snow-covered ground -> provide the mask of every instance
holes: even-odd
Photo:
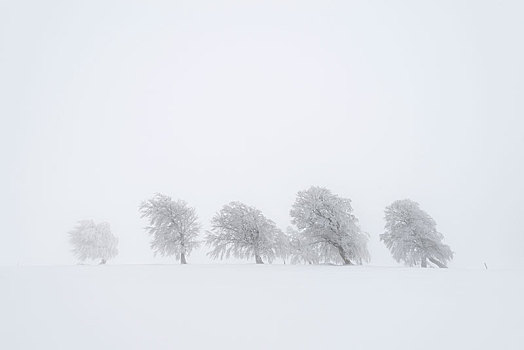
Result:
[[[218,265],[143,265],[0,267],[0,349],[303,349],[524,349],[524,270],[479,270],[435,269],[285,265]]]

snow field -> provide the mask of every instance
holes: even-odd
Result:
[[[128,265],[20,267],[0,267],[0,349],[322,349],[524,349],[524,275],[522,270],[472,270],[404,268],[361,266],[293,265],[215,265]]]

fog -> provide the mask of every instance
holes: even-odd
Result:
[[[1,199],[0,264],[75,264],[66,233],[81,219],[108,221],[120,241],[119,256],[110,263],[176,263],[174,258],[154,257],[137,206],[157,192],[183,199],[196,208],[205,230],[211,218],[222,205],[236,199],[259,208],[283,229],[290,225],[289,211],[297,192],[313,185],[324,186],[342,196],[351,198],[362,229],[370,234],[371,264],[398,266],[378,238],[384,227],[384,207],[397,199],[412,198],[433,217],[456,255],[449,267],[496,267],[523,266],[524,160],[524,60],[522,2],[494,1],[305,2],[123,1],[62,2],[10,1],[0,3],[0,113]],[[208,263],[205,247],[189,257],[188,263]]]

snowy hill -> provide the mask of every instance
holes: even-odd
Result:
[[[473,270],[287,265],[123,265],[91,266],[0,267],[0,349],[315,349],[523,349],[524,281],[522,270]]]

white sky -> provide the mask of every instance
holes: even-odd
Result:
[[[297,191],[313,185],[326,186],[339,195],[351,198],[363,229],[371,234],[372,265],[397,265],[377,238],[383,229],[383,208],[395,199],[412,198],[435,219],[456,255],[452,266],[467,267],[524,265],[524,184],[524,45],[524,3],[519,1],[320,1],[226,2],[206,1],[1,1],[0,8],[0,112],[1,199],[0,264],[74,264],[66,234],[79,219],[107,220],[120,240],[120,254],[113,263],[169,262],[174,259],[154,258],[137,209],[139,202],[158,192],[184,199],[196,208],[206,229],[210,218],[223,204],[236,199],[259,208],[283,229],[290,223],[289,210]],[[203,251],[191,255],[189,262],[207,262]]]

